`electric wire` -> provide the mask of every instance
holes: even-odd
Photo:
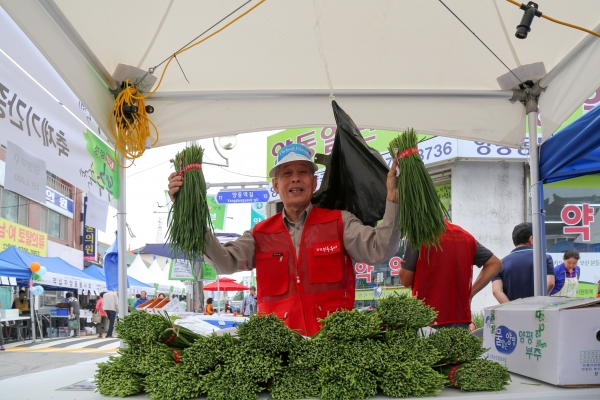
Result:
[[[116,97],[110,119],[111,132],[116,141],[115,150],[115,158],[119,167],[128,168],[134,163],[122,166],[116,153],[120,152],[126,160],[134,160],[142,155],[148,147],[149,148],[158,142],[159,137],[157,128],[147,116],[144,100],[152,96],[157,91],[161,84],[168,68],[174,58],[179,64],[176,56],[204,42],[227,28],[262,4],[266,0],[260,0],[253,6],[220,28],[198,41],[198,39],[251,1],[249,0],[215,24],[192,41],[162,62],[157,67],[167,62],[157,83],[152,91],[145,95],[138,91],[137,87],[130,80],[126,80],[123,89]],[[130,110],[133,105],[137,106],[137,113]],[[154,135],[150,128],[150,124],[153,128]],[[125,111],[124,106],[130,108]],[[144,81],[142,76],[139,82]]]
[[[480,39],[474,31],[470,29],[468,25],[459,18],[442,0],[438,1],[462,24],[482,43],[494,56],[522,85],[524,85],[523,81],[500,59],[500,57],[493,52],[482,39]]]
[[[579,30],[595,36],[600,38],[600,33],[595,32],[577,25],[572,24],[550,17],[543,13],[542,13],[540,18],[544,18],[552,22]],[[524,5],[523,4],[513,0],[505,0],[519,7],[519,8]]]

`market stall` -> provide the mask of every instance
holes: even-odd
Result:
[[[163,280],[160,279],[152,273],[143,261],[140,255],[138,254],[127,270],[128,275],[138,280],[139,281],[155,288],[155,293],[170,293],[170,285],[166,285],[159,283]]]
[[[142,291],[146,291],[148,295],[153,296],[155,291],[153,287],[142,282],[128,275],[128,294],[137,294]],[[84,273],[88,274],[96,279],[103,280],[105,279],[104,269],[96,265],[92,265],[84,270]]]

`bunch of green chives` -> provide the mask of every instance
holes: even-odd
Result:
[[[203,149],[199,146],[191,145],[175,155],[174,163],[176,172],[183,174],[184,184],[175,195],[175,200],[169,212],[169,221],[167,237],[175,254],[181,252],[187,260],[192,263],[203,254],[207,246],[207,233],[212,232],[212,224],[206,199],[206,184],[202,170]]]
[[[419,155],[417,131],[409,129],[390,142],[389,147],[390,155],[398,157],[399,174],[397,182],[399,197],[399,222],[398,227],[402,237],[406,237],[408,241],[415,250],[424,245],[429,249],[432,245],[439,249],[440,238],[445,230],[444,217],[450,218],[438,196],[432,181]]]

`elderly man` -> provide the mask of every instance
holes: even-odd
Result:
[[[133,308],[134,310],[147,301],[148,301],[146,291],[141,291],[140,296],[136,301],[133,306]]]
[[[385,213],[382,222],[375,228],[363,225],[360,220],[347,211],[322,209],[311,204],[311,200],[317,185],[315,174],[318,168],[311,158],[308,148],[300,144],[292,144],[280,148],[276,164],[270,171],[274,189],[283,202],[284,210],[260,223],[235,241],[222,245],[213,236],[209,238],[209,247],[205,254],[209,263],[213,265],[219,274],[229,274],[256,268],[258,286],[261,290],[257,298],[258,313],[275,313],[290,328],[311,336],[319,330],[320,326],[317,319],[326,317],[327,313],[340,309],[350,310],[354,306],[355,290],[355,276],[352,261],[379,264],[391,258],[399,249],[399,234],[395,228],[398,219],[396,175],[397,160],[393,164],[387,178],[387,197]],[[174,173],[169,176],[169,193],[172,198],[183,184],[181,177]]]

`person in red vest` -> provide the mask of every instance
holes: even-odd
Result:
[[[489,250],[476,241],[472,235],[457,225],[446,222],[446,229],[441,238],[439,251],[432,246],[429,250],[424,246],[415,250],[408,243],[405,249],[405,253],[399,274],[403,286],[412,288],[413,295],[422,300],[429,306],[434,308],[438,315],[433,323],[436,328],[447,327],[459,327],[468,329],[472,319],[470,303],[473,297],[487,285],[502,268],[502,262]],[[473,265],[483,267],[474,283],[472,283],[473,271]]]
[[[387,178],[387,196],[385,212],[382,222],[376,227],[364,226],[358,218],[346,211],[322,209],[310,203],[317,184],[317,165],[312,161],[309,149],[302,144],[292,144],[280,148],[276,164],[270,172],[274,190],[280,197],[284,206],[284,211],[261,222],[234,241],[222,245],[211,235],[209,239],[209,247],[205,254],[207,260],[221,275],[256,269],[258,291],[257,310],[259,314],[275,314],[284,321],[286,325],[302,334],[312,336],[321,328],[317,318],[325,318],[327,313],[341,309],[350,310],[354,306],[356,281],[352,260],[373,265],[387,261],[398,251],[400,238],[396,226],[398,218],[396,175],[397,160],[393,163]],[[174,173],[169,176],[169,193],[171,200],[182,184],[182,178]]]

